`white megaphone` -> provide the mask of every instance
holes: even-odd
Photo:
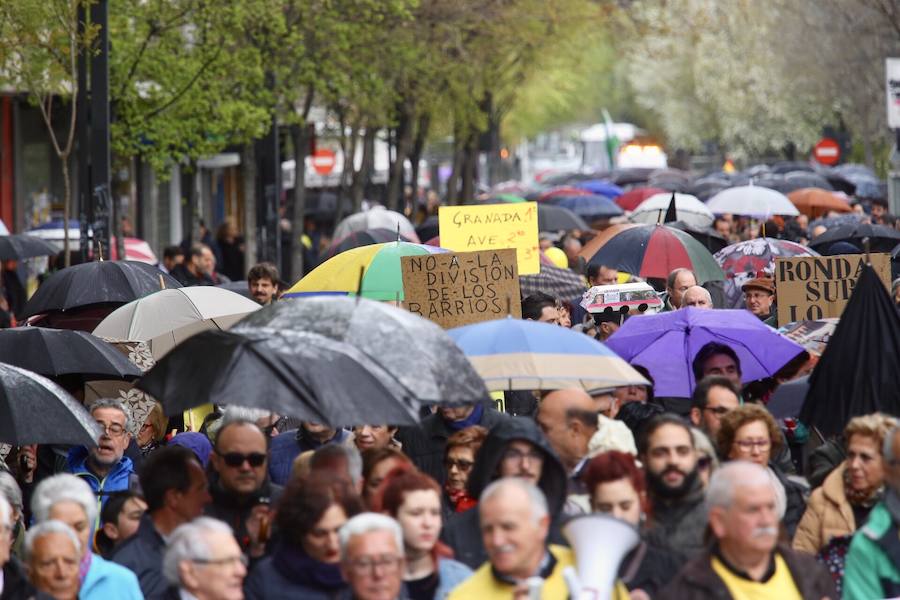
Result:
[[[603,514],[591,514],[573,517],[562,528],[562,533],[569,542],[576,558],[576,569],[569,568],[564,573],[570,592],[570,597],[574,600],[611,600],[620,564],[626,554],[638,544],[640,536],[636,528],[625,521]]]

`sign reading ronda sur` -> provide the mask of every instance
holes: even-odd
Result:
[[[519,274],[536,274],[540,272],[540,254],[538,236],[538,226],[537,203],[532,202],[477,205],[443,206],[439,208],[440,247],[459,252],[513,248],[517,250],[518,270]]]
[[[851,295],[867,259],[865,254],[812,257],[777,258],[775,264],[775,277],[779,324],[783,325],[798,321],[840,317]],[[889,291],[891,283],[891,259],[889,254],[871,254],[868,260]]]

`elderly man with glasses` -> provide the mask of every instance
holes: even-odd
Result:
[[[180,525],[172,534],[163,559],[163,574],[171,587],[166,598],[185,600],[243,600],[243,582],[247,572],[247,560],[233,536],[232,531],[225,523],[209,517],[200,517],[191,522]]]
[[[403,597],[403,576],[405,564],[402,528],[395,520],[385,515],[373,513],[363,513],[353,517],[339,529],[339,539],[341,555],[340,567],[344,578],[350,585],[350,599],[355,600],[398,600]]]

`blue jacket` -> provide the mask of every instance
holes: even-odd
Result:
[[[107,501],[110,493],[129,490],[130,478],[134,473],[134,468],[131,459],[125,456],[115,465],[108,475],[101,480],[89,470],[86,463],[89,455],[87,447],[78,446],[71,449],[67,458],[67,471],[85,480],[91,488],[99,497],[101,510]]]
[[[122,566],[104,559],[96,554],[92,554],[90,567],[82,583],[78,596],[79,600],[105,600],[111,598],[122,600],[142,600],[144,597],[141,591],[137,578],[133,572]]]
[[[469,567],[462,563],[452,559],[443,558],[438,561],[439,584],[434,596],[434,600],[444,600],[454,588],[467,579],[472,576],[473,572]]]
[[[339,429],[333,438],[323,444],[316,441],[304,434],[303,428],[295,429],[280,434],[271,440],[269,456],[269,476],[272,482],[281,486],[286,485],[290,478],[293,462],[299,454],[306,451],[313,450],[325,445],[333,443],[344,444],[351,433],[347,430]]]
[[[112,558],[114,562],[125,567],[137,575],[141,591],[148,600],[163,598],[167,592],[168,584],[162,575],[162,564],[165,542],[155,527],[149,514],[145,513],[142,517],[138,530],[135,535],[123,542],[115,551]]]

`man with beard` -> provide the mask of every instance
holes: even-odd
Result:
[[[776,495],[772,479],[762,466],[743,461],[734,461],[723,466],[712,475],[706,497],[710,530],[715,541],[711,548],[687,564],[671,583],[656,596],[661,599],[776,598],[780,600],[820,599],[837,597],[830,577],[814,558],[792,550],[788,545],[778,543],[779,519],[776,508]]]
[[[670,414],[662,414],[650,420],[645,426],[638,447],[641,461],[645,464],[652,518],[648,535],[650,541],[660,547],[668,549],[682,560],[693,558],[704,549],[704,534],[707,524],[703,485],[697,467],[697,455],[689,425],[680,417]]]

